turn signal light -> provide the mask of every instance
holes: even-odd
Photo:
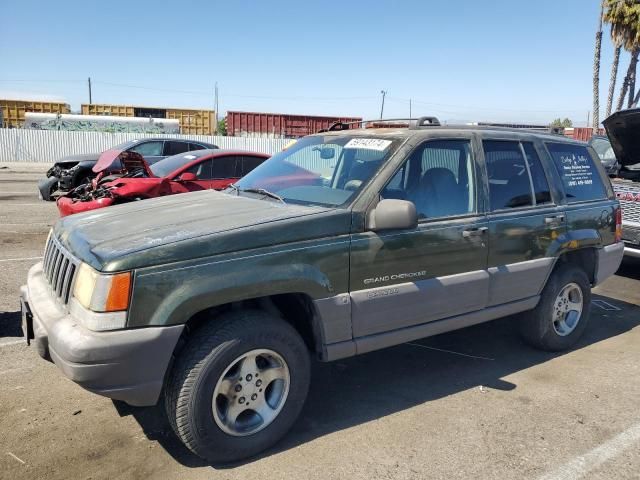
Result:
[[[74,296],[82,306],[94,312],[114,312],[127,310],[130,301],[131,281],[132,276],[130,272],[126,272],[114,274],[102,274],[94,270],[88,264],[81,264],[75,281]]]

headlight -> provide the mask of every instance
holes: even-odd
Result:
[[[110,312],[125,311],[129,306],[131,283],[131,272],[127,272],[114,274],[101,274],[83,262],[80,266],[76,277],[73,295],[82,306],[94,312]]]

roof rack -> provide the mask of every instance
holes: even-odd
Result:
[[[371,123],[377,126],[380,124],[391,122],[407,122],[404,126],[412,129],[416,129],[428,127],[440,126],[441,125],[437,117],[431,116],[424,116],[417,118],[399,118],[377,119],[365,120],[350,122],[336,122],[334,123],[326,129],[321,129],[318,133],[347,130],[352,129],[354,124],[359,126],[354,128],[363,128],[361,126]]]

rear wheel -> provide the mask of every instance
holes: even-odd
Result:
[[[194,333],[178,356],[167,382],[165,398],[166,411],[175,432],[190,450],[204,459],[216,463],[233,461],[254,455],[274,444],[288,431],[300,413],[308,390],[310,363],[307,347],[296,331],[284,321],[260,311],[251,310],[226,314],[213,323],[202,327]]]
[[[559,351],[567,349],[574,345],[586,329],[590,314],[591,296],[591,287],[587,276],[583,270],[573,265],[560,265],[552,273],[543,291],[537,307],[523,316],[521,333],[526,341],[537,348],[550,351]]]

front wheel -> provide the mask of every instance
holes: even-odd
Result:
[[[525,341],[538,348],[549,351],[560,351],[565,350],[573,346],[585,331],[590,316],[591,298],[591,287],[587,276],[583,270],[573,265],[560,265],[552,273],[541,295],[540,301],[535,309],[523,315],[521,332]]]
[[[284,321],[260,311],[251,310],[229,313],[194,332],[176,360],[167,383],[165,395],[166,412],[175,432],[189,449],[199,456],[214,463],[230,462],[254,455],[274,444],[288,431],[300,413],[307,394],[310,374],[309,354],[305,343],[294,329]]]

